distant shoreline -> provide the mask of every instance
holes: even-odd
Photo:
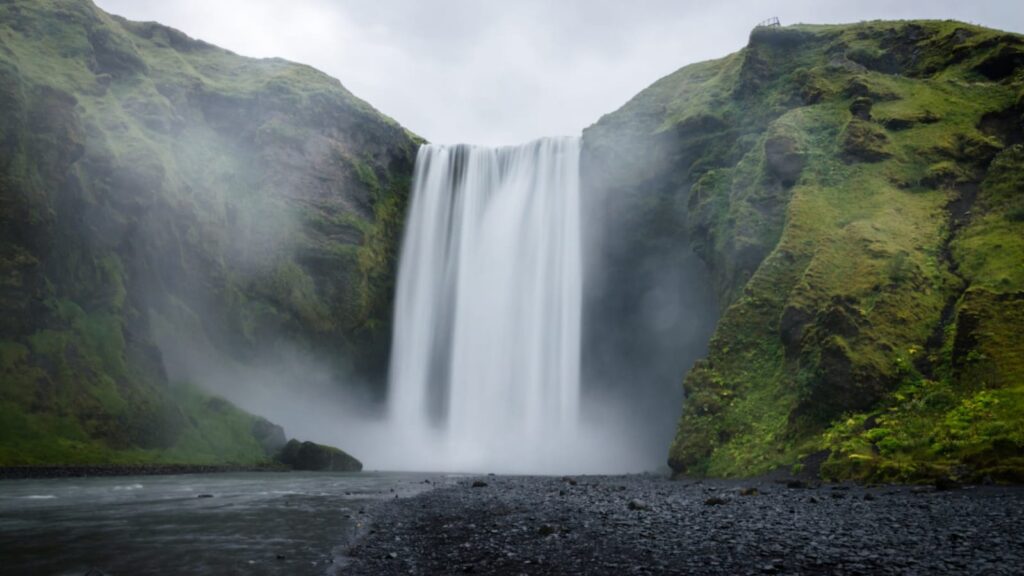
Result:
[[[0,466],[0,480],[67,478],[166,475],[223,473],[234,472],[288,472],[290,468],[275,464],[257,465],[204,465],[182,464],[128,464],[122,465],[23,466]]]

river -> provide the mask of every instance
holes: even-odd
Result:
[[[0,481],[0,572],[7,574],[137,574],[343,574],[343,551],[366,524],[366,507],[385,499],[411,497],[437,483],[446,483],[446,476],[403,473],[261,473],[133,476]]]

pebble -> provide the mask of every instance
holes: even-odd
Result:
[[[563,477],[500,477],[501,491],[465,490],[452,483],[403,500],[380,503],[367,512],[378,532],[365,534],[350,552],[346,567],[349,573],[375,575],[402,573],[433,574],[594,574],[598,576],[626,574],[891,574],[974,573],[1009,574],[1024,563],[1024,531],[1019,530],[1019,519],[1024,517],[1024,487],[981,487],[955,492],[939,492],[928,486],[930,495],[924,499],[905,487],[873,492],[852,484],[833,488],[804,485],[800,490],[765,490],[769,483],[704,480],[702,484],[677,482],[653,475],[572,478],[589,490],[569,490]],[[728,501],[724,496],[755,488],[758,497]],[[871,505],[856,506],[852,501],[876,501]]]
[[[629,510],[645,511],[650,509],[649,505],[645,501],[637,499],[633,499],[629,501],[627,506]]]

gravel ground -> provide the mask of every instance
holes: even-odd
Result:
[[[972,487],[942,491],[929,487],[807,486],[797,481],[673,481],[653,475],[598,477],[484,477],[463,479],[412,498],[388,501],[371,510],[372,526],[349,550],[345,572],[356,574],[805,574],[1024,574],[1024,487]]]

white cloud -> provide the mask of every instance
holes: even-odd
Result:
[[[768,6],[754,0],[724,0],[714,3],[690,0],[638,0],[630,3],[605,0],[525,0],[514,2],[463,0],[289,0],[96,0],[103,9],[136,20],[155,20],[249,57],[279,57],[310,64],[340,79],[352,92],[431,141],[509,144],[551,134],[575,134],[662,76],[686,64],[727,54],[743,47],[752,25],[775,14],[785,22],[846,22],[870,19],[919,18],[952,18],[1015,31],[1024,31],[1024,9],[1018,0],[981,0],[969,3],[940,0],[890,1],[781,0]]]

